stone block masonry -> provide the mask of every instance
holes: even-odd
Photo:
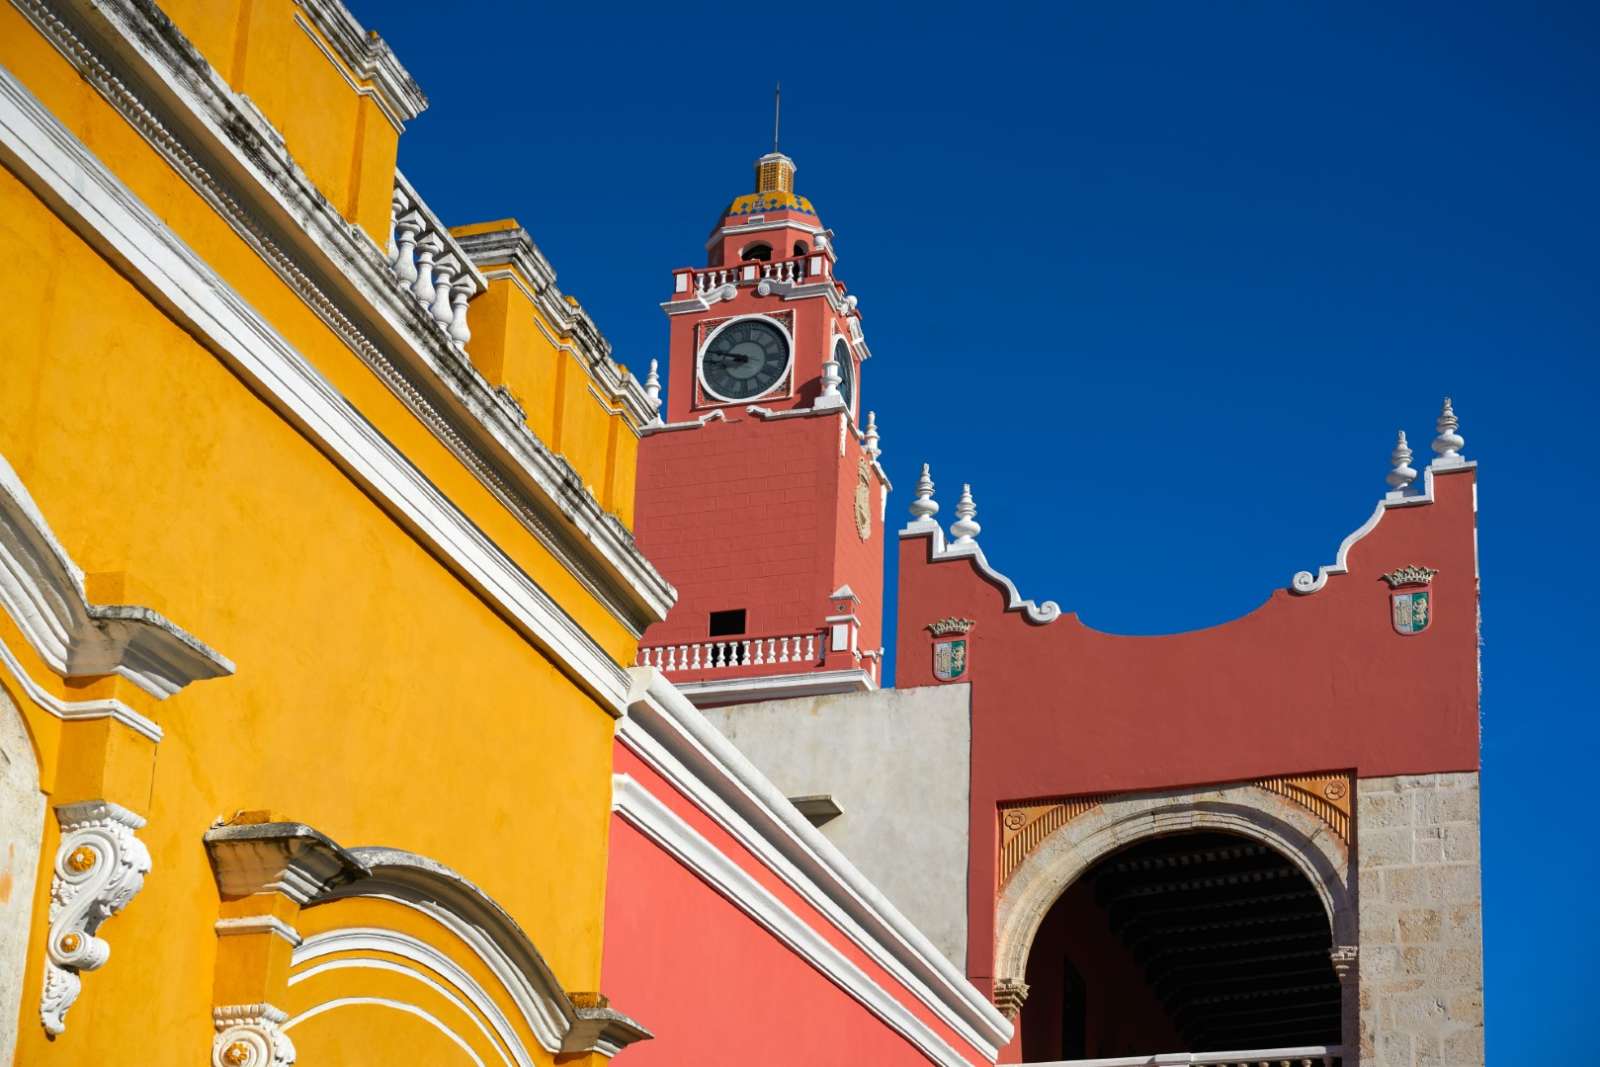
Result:
[[[1359,879],[1361,1065],[1379,1067],[1480,1067],[1484,1062],[1484,1034],[1479,803],[1479,775],[1473,772],[1360,779],[1357,788],[1357,843]]]

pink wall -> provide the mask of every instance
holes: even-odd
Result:
[[[1094,902],[1092,885],[1081,882],[1067,891],[1047,916],[1036,935],[1026,979],[1031,989],[1018,1022],[1019,1035],[1009,1050],[1022,1056],[1002,1057],[1007,1062],[1040,1062],[1065,1058],[1060,1047],[1063,969],[1060,961],[1069,959],[1084,981],[1086,1017],[1085,1057],[1109,1057],[1176,1051],[1186,1046],[1150,987],[1140,966],[1110,929],[1108,915]]]
[[[1319,592],[1301,597],[1281,588],[1252,614],[1212,629],[1155,638],[1119,636],[1092,631],[1069,614],[1048,625],[1031,624],[1018,612],[1004,612],[1004,596],[966,560],[929,563],[927,537],[901,541],[897,686],[932,685],[929,621],[955,615],[978,621],[970,636],[973,709],[969,975],[991,977],[998,806],[1003,801],[1091,792],[1135,790],[1241,780],[1260,776],[1350,769],[1361,777],[1477,769],[1478,765],[1477,590],[1473,468],[1437,475],[1435,504],[1388,509],[1375,529],[1351,548],[1348,574],[1332,576]],[[1432,588],[1435,620],[1424,633],[1403,637],[1393,630],[1384,573],[1410,563],[1439,569]],[[1333,537],[1312,555],[1327,561],[1337,545]]]
[[[881,640],[884,531],[878,517],[878,488],[875,478],[870,488],[873,533],[865,544],[857,536],[853,515],[859,446],[852,437],[839,456],[839,416],[762,421],[740,409],[702,428],[654,435],[641,442],[635,530],[638,545],[681,594],[666,622],[649,628],[645,644],[705,641],[710,611],[746,608],[750,634],[794,632],[819,627],[831,610],[827,594],[846,582],[861,595],[862,648],[876,648]],[[674,680],[695,680],[696,675],[675,673]]]
[[[619,816],[612,817],[602,983],[613,1004],[652,1031],[656,1038],[627,1049],[626,1060],[637,1065],[761,1064],[765,1067],[817,1067],[824,1064],[871,1064],[877,1067],[928,1063],[923,1053],[740,909]],[[914,997],[725,832],[629,752],[618,747],[615,768],[642,783],[896,997],[975,1065],[988,1060],[935,1019]]]

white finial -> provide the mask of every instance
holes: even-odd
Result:
[[[863,443],[865,452],[869,459],[876,461],[881,452],[879,445],[879,435],[875,421],[875,412],[869,410]]]
[[[961,496],[955,510],[957,521],[951,525],[951,531],[955,538],[954,544],[973,544],[982,527],[975,520],[976,506],[972,496],[969,484],[964,484]]]
[[[649,370],[644,383],[645,393],[653,411],[659,412],[661,406],[660,387],[660,381],[658,371],[658,363],[657,359],[651,359],[649,366]]]
[[[916,522],[931,521],[939,510],[939,505],[933,498],[935,486],[931,478],[929,464],[922,464],[920,475],[914,488],[915,496],[908,509]]]
[[[1436,422],[1436,436],[1431,446],[1437,457],[1429,465],[1440,467],[1458,466],[1464,463],[1459,451],[1464,445],[1464,439],[1456,432],[1459,425],[1459,421],[1453,411],[1451,398],[1447,396],[1443,401],[1441,413]]]
[[[1417,478],[1417,472],[1409,464],[1413,454],[1408,446],[1406,436],[1403,430],[1398,432],[1397,444],[1390,457],[1393,468],[1388,474],[1386,479],[1394,495],[1401,494]]]
[[[822,393],[823,397],[840,397],[839,387],[842,381],[839,365],[831,356],[828,360],[824,362],[822,369],[822,382],[823,386]]]

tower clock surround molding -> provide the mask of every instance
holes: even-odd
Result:
[[[745,404],[778,395],[792,395],[794,391],[795,345],[793,330],[775,317],[760,313],[748,313],[735,316],[717,325],[697,348],[694,363],[695,378],[701,395],[695,398],[696,407]],[[786,359],[782,370],[769,387],[745,397],[730,398],[710,386],[705,374],[705,357],[719,337],[732,327],[751,322],[760,322],[778,332],[786,347]]]

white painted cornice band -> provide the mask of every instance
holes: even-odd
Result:
[[[623,669],[521,568],[334,389],[332,385],[136,197],[8,71],[0,67],[0,157],[92,245],[122,267],[124,273],[267,397],[377,500],[384,503],[411,532],[448,562],[468,584],[506,613],[528,637],[613,713],[622,711],[629,681]]]
[[[605,512],[569,463],[536,438],[408,290],[397,284],[383,252],[357,227],[348,224],[284,150],[283,143],[247,99],[233,92],[197,51],[165,20],[152,21],[140,0],[99,0],[91,7],[68,7],[53,0],[10,0],[59,51],[281,278],[537,539],[635,635],[665,616],[677,594],[636,547],[631,533],[617,517]]]
[[[66,679],[117,674],[160,699],[171,695],[192,681],[232,674],[233,663],[158,613],[144,606],[91,604],[85,589],[83,573],[67,554],[10,463],[0,455],[0,601],[46,664]]]
[[[970,1067],[970,1063],[918,1017],[757,880],[629,775],[613,775],[613,810],[647,838],[694,873],[914,1045],[936,1063],[947,1067]]]
[[[673,683],[682,694],[698,706],[842,693],[869,691],[878,688],[868,671],[847,668],[827,671],[808,671],[793,674],[736,678],[721,680]]]
[[[689,699],[653,668],[633,668],[628,714],[616,724],[619,740],[755,855],[979,1053],[992,1060],[1012,1037],[1013,1027],[943,954],[729,741],[709,723]],[[892,1024],[901,1004],[876,986],[883,1001],[862,1002]],[[936,1033],[925,1036],[954,1056]]]
[[[899,537],[905,539],[920,537],[930,537],[929,555],[930,563],[956,559],[970,559],[983,576],[1006,594],[1005,611],[1021,611],[1029,621],[1040,624],[1054,622],[1062,613],[1056,601],[1037,602],[1022,598],[1014,582],[989,564],[980,546],[975,542],[946,544],[942,527],[933,519],[914,519],[900,530]]]
[[[296,4],[306,12],[312,23],[331,44],[344,64],[359,78],[370,81],[374,88],[359,92],[373,97],[387,118],[399,129],[426,109],[427,101],[420,88],[381,38],[365,30],[344,5],[336,0],[295,0]]]
[[[1333,563],[1319,567],[1315,575],[1308,571],[1297,572],[1292,579],[1291,591],[1300,595],[1309,595],[1322,589],[1331,576],[1348,573],[1348,554],[1352,547],[1375,529],[1390,508],[1430,505],[1434,503],[1434,481],[1437,470],[1444,475],[1476,468],[1476,462],[1459,460],[1446,464],[1436,460],[1423,470],[1423,489],[1419,492],[1413,488],[1388,493],[1378,503],[1372,514],[1364,524],[1346,536],[1339,546]]]
[[[474,267],[492,277],[506,277],[520,288],[558,331],[572,340],[546,336],[556,348],[574,353],[602,390],[607,403],[618,405],[636,430],[656,416],[639,380],[613,359],[611,347],[585,310],[557,288],[555,271],[524,227],[455,237]]]

